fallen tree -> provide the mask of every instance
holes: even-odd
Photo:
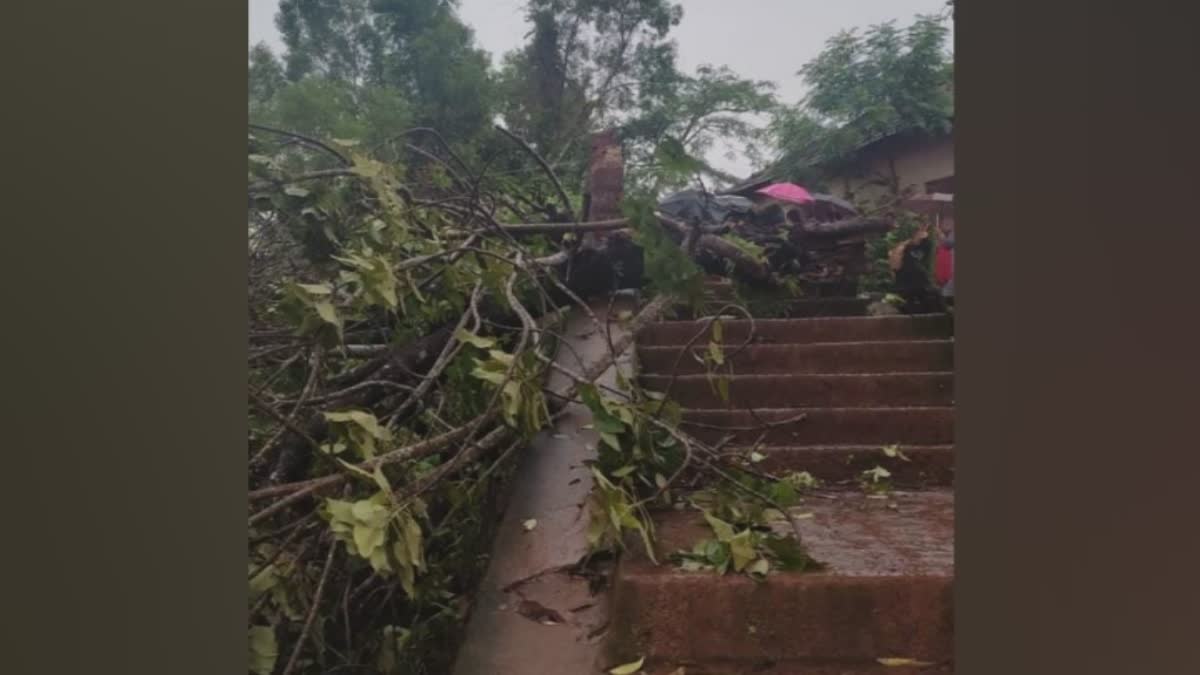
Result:
[[[474,583],[480,575],[505,476],[531,435],[546,427],[566,400],[584,401],[612,427],[613,450],[619,455],[650,436],[681,449],[663,456],[650,474],[600,475],[604,489],[620,495],[629,518],[598,540],[615,546],[629,523],[645,527],[637,513],[690,472],[713,471],[746,493],[772,501],[716,448],[678,431],[665,404],[635,391],[604,391],[591,384],[631,344],[632,336],[611,344],[604,357],[568,373],[573,384],[564,393],[544,390],[567,310],[589,311],[587,300],[623,289],[642,289],[648,300],[630,320],[629,334],[697,296],[703,285],[697,259],[716,258],[739,280],[770,286],[782,283],[766,259],[702,222],[685,223],[656,212],[652,201],[627,196],[622,217],[615,217],[613,194],[590,195],[578,209],[545,162],[517,137],[513,152],[531,155],[542,172],[540,187],[500,180],[456,158],[447,144],[414,148],[414,166],[386,165],[356,147],[259,127],[250,134],[249,225],[249,424],[248,453],[250,626],[252,671],[286,675],[372,668],[387,672],[444,672]],[[821,225],[808,234],[817,239],[865,231],[874,225],[848,222]],[[523,222],[535,211],[557,215],[562,222]],[[629,480],[655,485],[658,475],[666,482],[648,494]]]

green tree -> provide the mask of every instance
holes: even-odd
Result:
[[[249,54],[248,80],[249,90],[248,96],[249,108],[252,116],[268,107],[278,92],[286,86],[287,82],[282,64],[265,43],[259,43],[251,48]]]
[[[526,14],[533,28],[527,45],[505,56],[499,77],[505,125],[525,137],[573,181],[584,171],[587,133],[610,125],[619,128],[629,154],[628,176],[637,187],[667,188],[689,181],[698,171],[728,180],[699,159],[720,140],[735,141],[751,149],[758,132],[746,115],[771,110],[771,83],[742,79],[728,69],[704,66],[691,76],[678,69],[675,46],[668,33],[682,18],[682,7],[665,0],[530,0]]]
[[[698,68],[694,76],[677,73],[657,86],[643,86],[637,108],[623,127],[624,135],[631,149],[630,170],[636,181],[653,176],[653,188],[675,188],[691,181],[698,172],[726,183],[737,180],[716,170],[701,159],[720,141],[737,145],[739,150],[752,155],[756,152],[761,130],[752,122],[750,115],[767,112],[774,106],[774,83],[741,78],[729,68],[705,65]]]
[[[475,46],[473,32],[458,19],[454,3],[446,0],[282,0],[276,21],[287,49],[284,59],[288,79],[295,83],[314,78],[351,86],[355,92],[380,92],[404,98],[413,124],[435,126],[449,137],[468,138],[482,130],[490,119],[493,98],[488,54]]]
[[[544,150],[549,150],[593,126],[613,122],[636,103],[641,88],[673,77],[675,64],[674,46],[666,37],[683,16],[681,7],[666,0],[529,0],[526,16],[534,28],[529,45],[506,56],[502,80],[508,99],[505,111],[506,122]]]
[[[780,108],[775,114],[771,128],[778,152],[776,168],[796,178],[819,180],[818,163],[832,169],[850,158],[853,150],[874,139],[900,132],[942,133],[951,129],[953,113],[953,57],[947,46],[948,14],[919,15],[910,26],[901,30],[892,22],[872,26],[860,34],[857,30],[843,31],[829,40],[822,52],[799,71],[810,91],[799,106]]]

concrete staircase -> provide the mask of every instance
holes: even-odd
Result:
[[[865,302],[851,298],[824,298],[791,303],[787,319],[756,320],[756,340],[733,358],[729,406],[714,394],[700,364],[682,350],[705,325],[696,321],[663,321],[639,334],[636,357],[642,384],[651,390],[666,390],[677,363],[670,396],[684,407],[684,429],[709,442],[733,433],[735,445],[752,445],[762,432],[722,430],[805,416],[802,420],[771,428],[765,435],[765,469],[808,471],[828,486],[799,506],[805,548],[826,567],[820,572],[774,572],[761,583],[746,576],[683,571],[668,563],[656,567],[631,547],[617,569],[611,608],[610,662],[623,663],[645,656],[647,674],[723,675],[758,673],[781,675],[850,675],[952,672],[953,648],[953,323],[946,315],[866,317]],[[682,511],[657,515],[660,559],[709,535],[697,513]],[[868,496],[856,483],[862,472],[879,465],[889,470],[894,488],[881,498]],[[724,342],[729,352],[749,335],[750,321],[725,321]],[[905,659],[925,665],[884,665],[879,659]],[[903,458],[884,455],[884,445],[898,445]],[[693,350],[706,347],[706,334],[693,342]]]

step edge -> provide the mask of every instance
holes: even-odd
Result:
[[[893,347],[897,345],[938,344],[951,345],[955,342],[954,338],[941,338],[939,339],[914,340],[906,339],[832,342],[768,343],[751,343],[746,345],[744,349],[771,349],[805,347],[834,347],[857,346],[884,346]],[[681,345],[638,345],[637,352],[644,352],[652,350],[672,350],[677,351],[687,348],[686,344]],[[726,348],[739,349],[741,345],[727,345]],[[701,350],[705,347],[697,344],[691,347]]]

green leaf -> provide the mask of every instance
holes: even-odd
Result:
[[[333,304],[326,300],[315,302],[313,306],[320,318],[326,322],[336,327],[341,328],[341,321]]]
[[[496,341],[492,338],[479,336],[463,329],[459,329],[453,335],[460,341],[469,344],[477,348],[486,350],[496,345]]]
[[[380,467],[376,466],[375,470],[371,475],[377,486],[385,493],[391,493],[392,489],[390,483]]]
[[[795,486],[790,482],[786,480],[780,480],[772,483],[767,490],[767,492],[774,502],[785,508],[796,504],[798,500],[798,495]]]
[[[268,565],[249,581],[249,588],[252,597],[256,597],[276,586],[279,581],[275,566],[273,565]]]
[[[610,675],[632,675],[640,671],[646,658],[644,656],[636,661],[617,666],[608,671]]]
[[[634,465],[627,465],[611,473],[613,476],[618,478],[622,478],[629,475],[634,472],[638,468]]]
[[[745,569],[750,562],[757,558],[757,554],[752,539],[752,533],[749,529],[739,533],[729,541],[732,560],[735,571],[739,572]]]
[[[321,283],[319,284],[297,284],[297,287],[312,295],[317,295],[324,296],[332,294],[332,287],[326,283]]]
[[[327,412],[323,414],[328,421],[342,423],[350,422],[358,426],[376,439],[389,440],[392,433],[386,428],[380,425],[377,419],[372,413],[356,410],[339,412]]]
[[[512,365],[514,361],[514,356],[503,351],[493,349],[488,352],[490,357],[495,360],[498,361],[507,367]]]
[[[725,543],[732,541],[735,535],[732,526],[728,523],[715,517],[709,511],[704,511],[703,515],[716,536],[718,541]]]
[[[284,193],[290,196],[301,198],[306,197],[310,194],[310,190],[296,186],[288,186],[284,188]]]
[[[353,503],[347,501],[335,499],[325,499],[325,508],[331,519],[343,522],[353,522],[354,518],[353,513]]]
[[[278,648],[274,628],[270,626],[254,626],[249,628],[249,671],[258,675],[272,675],[278,656]]]
[[[345,451],[347,447],[345,443],[338,441],[333,443],[327,443],[320,446],[321,450],[324,454],[337,455]]]
[[[360,556],[369,558],[375,551],[384,545],[386,538],[386,533],[383,527],[375,527],[364,525],[355,525],[353,532],[353,540]]]
[[[404,523],[404,539],[409,552],[409,560],[413,566],[419,569],[424,568],[425,564],[424,560],[423,533],[420,526],[414,518],[408,516]]]
[[[770,567],[770,563],[764,558],[759,558],[758,560],[748,567],[747,567],[746,572],[752,576],[765,577],[769,573]]]
[[[621,450],[620,438],[610,433],[603,432],[599,432],[599,434],[604,443],[616,450]]]
[[[619,419],[605,415],[606,416],[598,416],[595,422],[594,426],[597,431],[603,434],[619,434],[625,431],[625,424]]]
[[[340,459],[338,459],[339,463],[348,470],[367,479],[376,480],[374,475],[355,465]]]
[[[890,477],[892,475],[885,467],[877,466],[872,469],[864,471],[863,476],[872,482],[879,482]]]
[[[808,568],[812,561],[800,544],[794,537],[773,536],[765,538],[764,545],[777,562],[779,569],[787,571],[802,571]]]
[[[385,525],[389,518],[389,513],[387,508],[376,503],[370,500],[361,500],[353,504],[351,511],[355,519],[365,526],[381,528]]]
[[[724,363],[724,357],[721,345],[716,342],[709,342],[708,347],[708,354],[711,361],[718,366],[723,365]]]
[[[723,333],[723,323],[719,319],[712,322],[712,342],[719,344],[724,344]]]

